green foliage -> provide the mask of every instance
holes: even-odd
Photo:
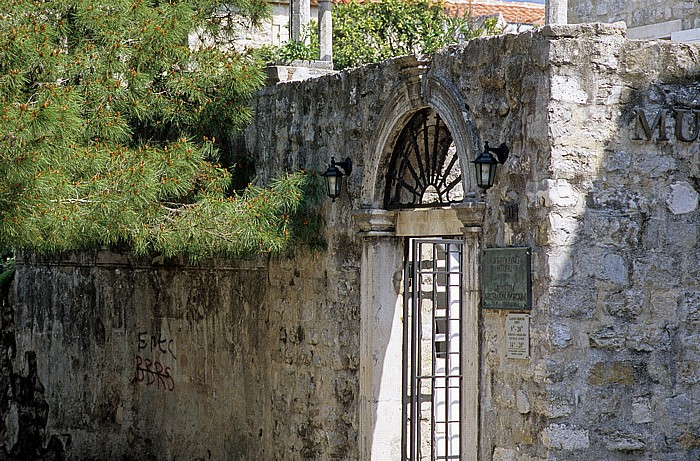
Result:
[[[441,3],[430,0],[380,0],[360,3],[356,1],[334,5],[333,30],[333,60],[336,70],[384,60],[396,56],[411,54],[427,54],[447,45],[461,42],[479,36],[496,32],[496,20],[487,20],[484,25],[479,26],[467,16],[459,18],[449,17]]]
[[[256,55],[260,57],[263,62],[272,62],[284,64],[288,64],[296,60],[318,60],[319,54],[318,27],[316,21],[310,21],[303,31],[301,40],[290,40],[279,46],[270,46],[262,47],[256,50]]]
[[[5,256],[0,261],[0,290],[4,289],[13,279],[15,272],[15,261],[13,257]]]
[[[231,172],[217,161],[230,136],[250,117],[248,102],[263,81],[263,74],[251,58],[212,46],[193,50],[188,45],[188,34],[199,27],[207,28],[215,38],[223,20],[210,20],[212,12],[221,12],[223,2],[196,0],[165,2],[142,0],[67,0],[57,1],[12,0],[0,7],[0,114],[0,251],[27,249],[50,252],[126,243],[138,254],[157,252],[167,255],[183,253],[195,259],[216,254],[280,250],[295,239],[291,215],[301,207],[310,178],[301,172],[282,177],[268,189],[252,185],[242,192],[231,191]],[[237,13],[249,13],[256,20],[262,17],[260,1],[242,0],[234,5]]]

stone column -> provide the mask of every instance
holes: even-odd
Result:
[[[480,427],[479,417],[480,375],[480,332],[479,328],[480,316],[479,306],[480,294],[480,284],[479,273],[480,263],[482,227],[485,213],[485,203],[478,201],[471,201],[452,206],[463,226],[462,230],[463,238],[463,301],[464,305],[462,331],[462,348],[463,352],[462,367],[463,382],[462,403],[462,445],[465,456],[464,461],[478,461],[479,457]]]
[[[303,32],[309,21],[310,17],[310,0],[290,0],[289,8],[290,18],[290,40],[301,41],[303,37],[305,42],[308,42],[308,37],[304,36]]]
[[[546,24],[567,24],[567,16],[568,0],[546,0],[546,3],[545,10],[546,8],[545,21]]]
[[[403,265],[402,239],[396,236],[394,229],[395,213],[382,210],[364,210],[353,215],[362,240],[361,293],[360,379],[359,436],[359,458],[366,461],[401,461],[402,410],[403,331],[402,324],[403,306],[401,285]]]
[[[318,19],[319,51],[319,60],[332,62],[332,0],[318,0]]]

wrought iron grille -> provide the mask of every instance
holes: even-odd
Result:
[[[462,332],[462,242],[458,240],[436,239],[411,239],[406,272],[406,286],[404,296],[404,364],[403,459],[407,461],[446,461],[462,459]]]
[[[402,131],[394,147],[386,178],[385,205],[387,209],[442,206],[463,200],[463,192],[461,170],[452,136],[447,127],[436,112],[429,108],[424,108],[414,114]]]

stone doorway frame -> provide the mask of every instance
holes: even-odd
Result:
[[[400,461],[402,428],[403,312],[403,294],[404,244],[407,237],[461,236],[464,242],[463,247],[464,350],[477,353],[465,353],[463,363],[464,433],[465,461],[477,461],[479,446],[479,369],[481,360],[479,331],[479,285],[478,272],[485,204],[479,200],[469,162],[479,151],[479,138],[468,108],[452,84],[439,77],[428,75],[427,69],[418,65],[404,70],[401,80],[393,89],[390,100],[396,102],[383,108],[376,132],[376,142],[365,163],[361,195],[362,208],[353,213],[357,232],[362,241],[361,282],[361,315],[359,389],[359,458],[368,461]],[[399,210],[383,210],[386,171],[394,144],[405,124],[416,111],[429,106],[438,113],[452,134],[461,169],[465,201],[448,207]]]

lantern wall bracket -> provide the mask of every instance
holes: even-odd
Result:
[[[495,154],[497,159],[500,164],[503,164],[507,159],[509,154],[509,150],[505,143],[501,143],[498,147],[494,148],[489,147],[487,141],[485,144],[485,149],[494,154]]]
[[[350,157],[346,157],[345,161],[335,162],[333,156],[331,159],[331,164],[333,164],[338,167],[342,169],[345,176],[349,176],[351,174],[352,170],[352,162]]]
[[[472,162],[475,166],[476,180],[478,187],[485,190],[489,188],[493,185],[495,179],[496,171],[498,164],[502,164],[508,159],[509,150],[505,143],[495,148],[491,148],[487,142],[485,142],[484,151]]]

